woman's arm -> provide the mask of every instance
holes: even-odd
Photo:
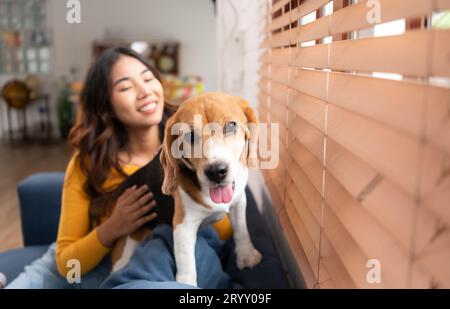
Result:
[[[85,178],[80,169],[75,156],[74,155],[69,164],[66,173],[62,195],[62,206],[57,240],[56,257],[58,271],[62,276],[66,276],[68,271],[72,268],[67,267],[67,262],[72,259],[76,259],[80,262],[82,275],[88,272],[96,266],[110,250],[101,243],[98,234],[98,228],[91,230],[91,224],[89,214],[90,199],[84,191],[83,186]]]
[[[80,169],[76,159],[72,158],[67,169],[63,190],[61,215],[57,242],[56,255],[57,267],[60,274],[66,276],[70,269],[66,263],[72,259],[80,261],[82,275],[94,268],[105,256],[118,238],[128,235],[144,224],[156,218],[156,213],[149,213],[156,204],[152,194],[148,192],[147,186],[129,188],[117,199],[112,215],[99,226],[92,230],[89,213],[90,200],[83,189],[85,178]],[[105,187],[110,188],[115,186],[124,180],[122,176],[112,173],[105,183]]]

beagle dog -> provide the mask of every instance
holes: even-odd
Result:
[[[154,196],[157,206],[152,211],[159,213],[156,218],[127,237],[123,237],[116,242],[111,253],[112,271],[118,271],[126,265],[139,243],[150,235],[155,225],[163,223],[172,224],[174,231],[174,252],[177,269],[176,281],[197,286],[195,256],[195,247],[197,231],[200,226],[220,220],[225,214],[229,213],[234,232],[238,268],[253,267],[261,261],[262,256],[253,246],[246,226],[246,198],[245,191],[248,175],[248,168],[256,168],[258,163],[257,156],[257,133],[255,129],[258,121],[254,112],[243,99],[221,93],[205,93],[185,101],[173,115],[164,115],[166,122],[165,127],[160,125],[160,137],[162,148],[157,156],[146,165],[125,179],[115,190],[94,200],[91,205],[90,216],[97,223],[112,214],[115,201],[128,188],[134,185],[141,186],[146,184]],[[175,155],[176,149],[172,152],[172,147],[177,144],[182,148],[181,156]]]
[[[161,192],[174,197],[174,216],[172,221],[174,237],[174,254],[177,268],[176,281],[197,286],[197,280],[195,256],[195,248],[197,231],[202,224],[208,224],[217,220],[229,213],[236,245],[237,265],[239,269],[256,266],[263,257],[255,248],[248,233],[246,221],[246,201],[245,189],[248,177],[248,168],[256,168],[258,163],[257,154],[257,118],[253,109],[241,98],[221,93],[204,93],[189,99],[182,104],[173,116],[168,119],[165,129],[162,151],[160,158],[165,173]]]

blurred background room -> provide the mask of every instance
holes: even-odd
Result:
[[[116,46],[129,46],[141,53],[163,74],[167,99],[176,103],[204,90],[216,90],[217,77],[216,44],[216,24],[214,3],[209,0],[186,1],[180,0],[135,0],[130,3],[121,0],[105,1],[81,1],[81,23],[68,23],[67,16],[70,9],[66,7],[67,1],[53,0],[0,0],[0,87],[2,91],[0,106],[0,159],[5,163],[0,170],[0,251],[20,247],[22,243],[16,185],[27,176],[39,172],[64,171],[70,155],[66,139],[74,119],[83,80],[90,65],[103,50]]]

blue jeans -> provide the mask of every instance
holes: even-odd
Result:
[[[149,288],[163,289],[168,288],[174,289],[179,288],[196,288],[188,285],[175,282],[175,274],[176,268],[173,253],[173,229],[168,225],[159,225],[154,229],[152,237],[145,240],[137,247],[127,266],[116,272],[110,274],[110,255],[106,256],[98,266],[88,273],[81,277],[81,282],[71,284],[63,277],[59,273],[56,266],[55,251],[56,244],[52,244],[44,255],[26,267],[24,271],[6,287],[10,289],[27,288]],[[199,229],[196,245],[197,278],[199,287],[204,288],[231,288],[231,277],[223,270],[219,255],[224,250],[225,242],[219,239],[217,232],[210,226]]]
[[[109,274],[111,268],[109,255],[104,258],[100,264],[88,273],[81,277],[80,283],[69,283],[64,277],[60,275],[57,269],[55,254],[56,243],[53,243],[42,257],[36,260],[31,264],[25,267],[23,272],[6,287],[8,289],[68,289],[97,288]]]
[[[188,285],[175,282],[176,267],[173,252],[173,229],[168,225],[163,224],[156,227],[153,232],[153,236],[142,242],[136,249],[127,266],[118,271],[111,274],[102,284],[101,288],[142,288],[146,289],[179,288],[196,288]],[[224,271],[221,263],[220,256],[225,248],[225,242],[220,239],[217,233],[210,225],[199,230],[197,237],[195,253],[196,257],[197,279],[198,287],[203,288],[232,288],[232,281],[230,275]]]

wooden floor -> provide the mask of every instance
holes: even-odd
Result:
[[[69,159],[70,151],[66,142],[59,142],[45,145],[36,143],[11,147],[8,142],[4,140],[0,140],[0,252],[14,248],[22,247],[22,239],[19,212],[19,206],[16,188],[17,184],[26,177],[34,173],[41,172],[47,172],[64,171]]]

